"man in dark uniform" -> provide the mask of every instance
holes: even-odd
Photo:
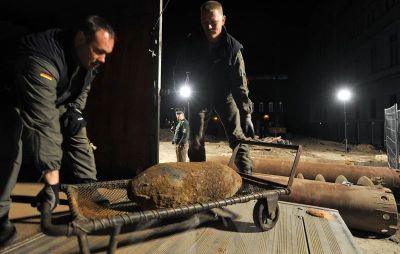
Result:
[[[248,136],[254,137],[254,129],[251,119],[251,115],[254,106],[248,96],[248,89],[243,57],[241,51],[243,46],[227,32],[224,26],[225,20],[221,4],[216,1],[207,1],[201,7],[201,23],[203,32],[189,36],[186,45],[178,58],[174,74],[175,82],[184,83],[186,73],[189,73],[194,96],[191,102],[191,108],[189,117],[191,129],[189,139],[189,149],[188,153],[190,161],[206,161],[204,137],[208,122],[215,110],[223,124],[230,146],[233,150],[237,145],[239,140],[245,139],[243,129]],[[252,162],[250,158],[248,145],[241,144],[239,148],[235,163],[241,172],[251,174]]]
[[[13,76],[12,81],[0,85],[0,117],[6,121],[0,121],[0,233],[0,245],[6,245],[12,242],[16,237],[15,226],[9,221],[8,216],[11,200],[10,195],[16,183],[22,160],[22,151],[27,152],[32,156],[35,168],[40,171],[45,183],[44,187],[38,196],[38,204],[48,202],[53,210],[57,206],[59,199],[59,169],[63,166],[71,169],[78,182],[92,182],[97,180],[93,151],[86,134],[86,122],[82,115],[82,111],[85,106],[91,83],[95,76],[99,65],[105,62],[106,55],[112,52],[115,38],[115,33],[112,27],[103,19],[97,16],[90,16],[74,31],[53,29],[23,37],[17,47],[15,69],[10,71],[9,76]]]
[[[182,109],[176,109],[176,113],[177,123],[171,129],[172,132],[173,130],[174,136],[171,144],[175,144],[175,147],[177,159],[178,162],[186,162],[187,153],[188,147],[189,125],[189,123],[185,118],[185,117],[184,113]]]

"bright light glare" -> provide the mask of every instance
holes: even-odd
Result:
[[[180,96],[184,98],[189,98],[191,96],[192,92],[190,86],[185,85],[181,87],[179,91]]]
[[[339,92],[337,94],[337,98],[342,101],[348,101],[351,97],[351,93],[350,91],[346,89],[341,89],[343,90],[339,90]]]

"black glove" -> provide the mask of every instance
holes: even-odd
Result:
[[[173,134],[175,131],[176,126],[174,124],[173,126],[171,126],[170,130]]]
[[[42,204],[46,202],[50,204],[51,210],[55,209],[59,203],[59,184],[52,185],[48,184],[46,184],[43,188],[38,194],[35,199],[34,203],[30,204],[34,207],[38,207],[36,208],[41,212]]]
[[[73,107],[68,107],[68,109],[63,115],[60,120],[62,133],[67,135],[72,136],[76,135],[81,129],[81,128],[85,127],[87,123],[85,119],[83,117],[81,111]]]
[[[247,114],[244,118],[243,117],[241,122],[242,124],[242,128],[244,133],[246,137],[249,137],[254,138],[255,136],[254,126],[251,120],[251,114]]]

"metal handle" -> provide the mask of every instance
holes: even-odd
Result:
[[[290,174],[287,185],[281,185],[284,187],[289,188],[289,191],[293,183],[294,178],[296,173],[302,150],[302,146],[300,145],[277,144],[273,143],[269,143],[261,141],[253,140],[239,140],[237,145],[233,151],[231,158],[228,164],[231,168],[234,168],[234,161],[236,157],[240,144],[256,145],[266,147],[273,147],[285,149],[296,150],[296,155],[292,165],[292,170],[291,168]],[[249,180],[246,178],[249,178],[251,182],[252,181],[256,180],[259,182],[263,182],[268,185],[272,183],[271,182],[255,177],[244,174],[240,174],[244,179]],[[280,187],[280,184],[274,183],[274,185],[279,185]]]

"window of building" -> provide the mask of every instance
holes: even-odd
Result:
[[[393,106],[396,102],[397,104],[397,95],[395,94],[391,94],[389,98],[389,106]]]
[[[399,64],[399,56],[398,58],[399,53],[398,46],[399,48],[398,37],[397,33],[393,33],[395,34],[390,35],[390,66],[394,66]]]
[[[367,27],[369,27],[375,22],[376,18],[376,13],[374,8],[372,8],[367,15]]]
[[[391,9],[397,4],[398,0],[386,0],[385,2],[385,6],[387,11]]]
[[[258,108],[260,113],[263,113],[264,111],[264,102],[259,102],[259,107]]]
[[[356,119],[360,119],[360,107],[358,105],[356,106],[355,115]]]
[[[370,104],[370,118],[376,118],[376,99],[371,99]]]
[[[281,101],[280,100],[278,104],[279,108],[279,112],[283,112],[284,111],[283,108],[283,102]]]
[[[274,104],[271,100],[268,104],[269,113],[270,112],[274,112]]]
[[[355,69],[355,78],[359,78],[361,74],[361,66],[362,68],[361,64],[360,55],[357,55],[354,61]]]
[[[370,52],[371,64],[371,72],[373,72],[377,71],[377,46],[375,41],[372,45]]]

